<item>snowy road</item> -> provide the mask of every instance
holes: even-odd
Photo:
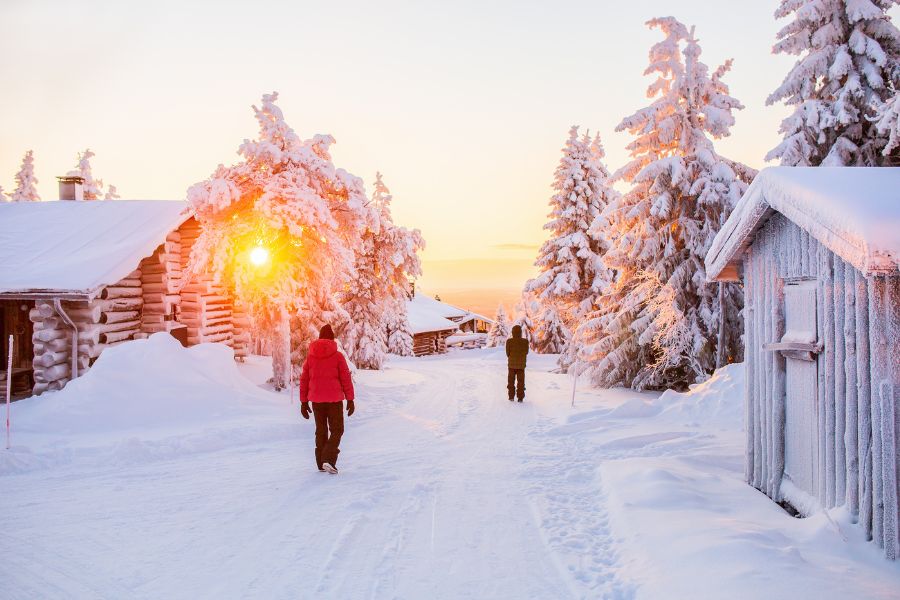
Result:
[[[502,358],[497,351],[469,351],[443,357],[394,361],[385,373],[358,373],[358,413],[348,420],[337,477],[317,472],[312,459],[312,423],[301,421],[285,395],[282,413],[291,424],[255,424],[252,435],[222,426],[216,433],[182,440],[170,454],[138,442],[120,444],[101,461],[55,452],[53,460],[7,472],[2,478],[0,598],[647,598],[684,597],[798,597],[795,592],[815,590],[821,599],[861,589],[840,581],[866,578],[868,597],[890,598],[900,580],[900,570],[879,560],[861,541],[851,539],[847,549],[815,550],[840,544],[838,534],[825,525],[793,520],[740,481],[740,433],[691,425],[690,414],[661,420],[652,397],[623,391],[579,392],[579,409],[569,409],[569,379],[549,373],[551,361],[539,356],[529,372],[527,403],[507,402]],[[776,557],[783,569],[761,570]],[[737,502],[750,502],[750,508],[728,507]],[[222,443],[220,437],[234,436],[234,444]]]

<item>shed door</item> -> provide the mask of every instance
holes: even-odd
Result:
[[[785,457],[785,475],[798,487],[815,497],[815,476],[818,458],[817,429],[817,362],[796,357],[786,356]],[[801,281],[784,284],[785,314],[785,333],[781,342],[815,343],[818,339],[817,322],[816,281]]]

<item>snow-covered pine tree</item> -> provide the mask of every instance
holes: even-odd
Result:
[[[672,17],[648,21],[648,26],[661,29],[666,38],[651,49],[648,73],[658,76],[648,89],[651,105],[624,119],[616,129],[636,136],[628,147],[633,159],[614,176],[633,185],[628,193],[610,204],[599,224],[607,223],[613,243],[602,262],[616,273],[614,282],[575,333],[581,361],[579,372],[587,371],[594,383],[604,386],[626,385],[641,388],[686,385],[704,377],[716,367],[717,335],[722,325],[725,332],[726,355],[737,361],[740,356],[740,289],[729,283],[723,290],[724,306],[719,303],[718,284],[707,283],[703,260],[712,239],[756,172],[750,168],[717,155],[711,140],[727,136],[734,121],[733,111],[742,108],[721,79],[730,68],[730,60],[710,74],[706,65],[699,60],[701,50],[693,33]],[[690,343],[684,348],[679,337],[672,334],[673,328],[688,332]],[[663,312],[656,297],[669,299]]]
[[[897,4],[897,0],[782,0],[775,14],[776,18],[793,18],[778,32],[774,52],[800,56],[782,83],[766,100],[769,105],[782,101],[795,109],[781,124],[780,131],[785,139],[767,155],[766,160],[780,159],[782,166],[876,166],[890,163],[892,159],[883,155],[888,139],[873,122],[879,108],[900,86],[900,33],[888,14],[889,9]],[[899,157],[895,148],[893,162]]]
[[[1,185],[0,188],[0,203],[9,201],[9,199],[6,194],[5,191]]]
[[[112,185],[109,185],[106,192],[104,196],[104,200],[113,200],[121,198],[117,190],[116,186]]]
[[[21,202],[40,201],[40,197],[37,190],[36,185],[38,181],[34,174],[34,167],[33,150],[28,150],[25,154],[19,171],[15,174],[16,187],[10,196],[10,201],[15,202]]]
[[[398,336],[409,331],[408,321],[404,327],[402,320],[406,319],[406,304],[410,281],[422,273],[417,252],[424,248],[424,241],[418,230],[409,230],[394,224],[390,209],[392,197],[382,178],[381,173],[377,173],[372,200],[369,206],[368,221],[360,243],[356,260],[356,268],[346,291],[341,294],[343,306],[350,319],[340,335],[344,345],[357,367],[365,369],[380,369],[388,351],[388,326],[399,327]]]
[[[93,176],[90,159],[97,155],[87,147],[84,152],[78,153],[76,167],[74,170],[69,172],[70,175],[76,175],[84,178],[83,187],[83,200],[113,199],[104,193],[102,180]],[[116,199],[118,196],[114,186],[110,186],[110,192]]]
[[[562,352],[568,343],[570,336],[569,332],[563,323],[554,305],[546,304],[543,309],[538,319],[533,338],[533,346],[536,353],[543,354],[557,354]]]
[[[494,322],[488,334],[487,347],[495,347],[499,345],[503,345],[510,336],[510,326],[506,312],[502,304],[498,306]]]
[[[296,317],[290,329],[294,340],[311,339],[322,322],[346,323],[346,313],[336,301],[337,294],[347,284],[354,270],[354,259],[367,216],[366,197],[361,179],[333,165],[329,150],[334,138],[322,134],[303,141],[285,121],[281,109],[276,105],[277,93],[263,95],[261,108],[253,107],[259,126],[258,140],[245,140],[238,149],[243,161],[231,166],[219,166],[210,178],[191,187],[187,193],[202,231],[192,250],[190,272],[208,269],[254,314],[255,334],[272,339],[275,388],[287,385],[289,360],[286,322],[291,312]]]

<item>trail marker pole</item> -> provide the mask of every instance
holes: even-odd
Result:
[[[8,358],[6,384],[6,449],[10,449],[10,405],[11,397],[12,375],[12,364],[13,354],[14,336],[10,334],[9,339]]]
[[[573,369],[572,373],[573,375],[572,380],[573,378],[571,401],[571,407],[574,408],[575,406],[575,400],[577,384],[578,376],[577,369],[575,369],[575,365],[573,365],[569,368]]]

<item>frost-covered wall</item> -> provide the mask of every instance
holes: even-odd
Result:
[[[900,551],[898,500],[900,411],[900,364],[896,348],[900,341],[900,276],[865,276],[778,212],[759,229],[744,256],[745,310],[745,337],[748,387],[745,419],[747,434],[746,481],[776,500],[786,499],[809,510],[817,504],[825,508],[846,505],[889,558],[897,558]],[[782,341],[785,336],[785,285],[804,280],[813,281],[815,302],[806,308],[816,313],[817,339],[823,346],[815,361],[815,374],[810,382],[786,381],[787,359],[780,352],[764,349],[765,344]],[[793,437],[786,441],[794,463],[806,460],[812,478],[803,485],[785,484],[786,414],[797,415],[796,405],[807,392],[812,397],[813,443],[807,448],[799,447]],[[787,424],[791,436],[797,431]],[[803,450],[808,456],[796,456]]]

